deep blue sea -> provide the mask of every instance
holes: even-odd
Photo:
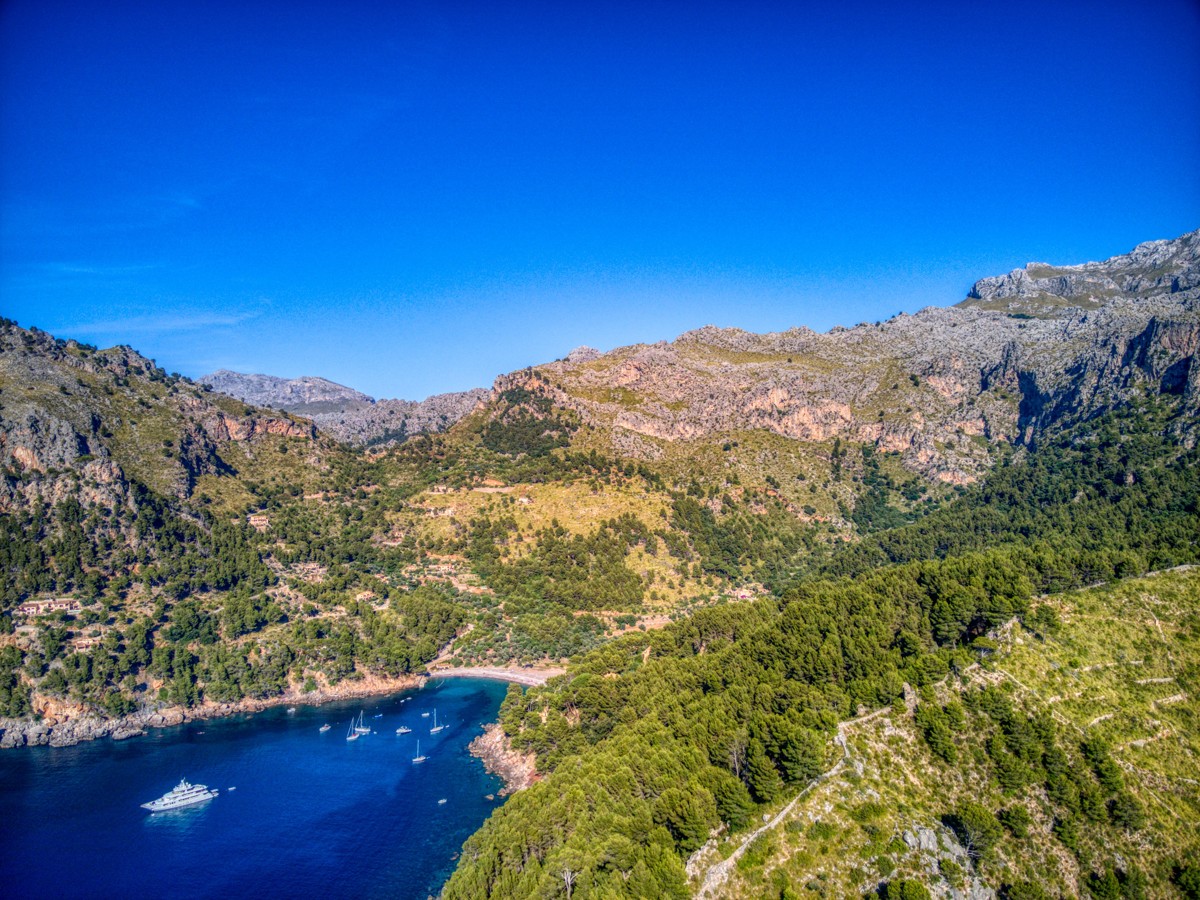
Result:
[[[507,685],[492,680],[435,679],[423,689],[387,697],[298,707],[291,715],[282,706],[251,715],[189,723],[118,743],[107,739],[65,748],[34,748],[0,751],[0,894],[6,897],[311,897],[333,895],[424,900],[436,894],[453,869],[463,841],[500,805],[500,782],[466,751],[468,743],[495,717]],[[200,805],[153,815],[138,806],[170,791],[183,778],[220,790],[220,796]],[[375,733],[351,742],[344,740],[350,721],[362,709]],[[431,736],[433,709],[446,730]],[[418,738],[428,761],[414,765]],[[412,735],[396,735],[401,724],[413,728]],[[317,728],[326,721],[333,727],[322,735]]]

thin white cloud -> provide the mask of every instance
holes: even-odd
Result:
[[[141,273],[159,268],[158,264],[103,265],[63,262],[56,262],[33,267],[35,271],[47,276],[53,276],[72,277],[76,276],[101,277],[122,277]]]
[[[72,326],[72,331],[94,334],[156,334],[235,326],[257,317],[260,311],[231,313],[200,312],[194,313],[181,312],[135,316],[80,324]]]

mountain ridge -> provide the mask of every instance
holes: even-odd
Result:
[[[241,399],[305,415],[340,441],[370,445],[402,441],[413,434],[443,432],[513,387],[538,392],[605,433],[589,445],[626,458],[655,461],[666,455],[665,445],[760,429],[800,442],[869,441],[881,450],[899,452],[907,469],[949,484],[971,483],[994,461],[996,443],[1028,444],[1039,430],[1073,412],[1089,414],[1146,390],[1182,393],[1193,407],[1200,401],[1200,368],[1191,363],[1200,344],[1200,229],[1173,239],[1148,241],[1108,260],[1071,265],[1030,263],[1007,274],[979,279],[962,302],[820,333],[802,326],[765,334],[708,325],[684,332],[673,340],[619,347],[604,353],[583,345],[558,360],[499,375],[490,388],[436,395],[423,401],[379,400],[318,377],[287,379],[218,371],[200,380]]]
[[[377,399],[354,389],[316,376],[302,376],[290,379],[269,375],[240,373],[222,369],[199,378],[199,382],[225,394],[259,406],[281,409],[310,419],[325,432],[346,443],[373,446],[401,441],[412,435],[443,432],[475,408],[488,394],[483,388],[433,395],[420,401],[397,399]]]

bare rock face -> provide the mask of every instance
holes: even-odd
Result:
[[[367,406],[349,406],[338,411],[326,412],[312,416],[314,422],[325,432],[348,443],[376,446],[399,442],[415,434],[444,432],[479,406],[488,397],[488,391],[481,389],[435,395],[421,401],[384,399]]]
[[[1175,239],[1144,242],[1130,252],[1104,261],[1057,267],[1046,263],[1031,263],[1006,275],[981,279],[970,291],[966,303],[997,309],[1020,310],[1021,302],[1002,302],[1060,298],[1081,306],[1098,303],[1122,295],[1142,296],[1165,293],[1179,293],[1200,287],[1200,269],[1196,266],[1200,252],[1200,230]]]

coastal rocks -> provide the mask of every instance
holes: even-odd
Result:
[[[501,791],[501,796],[506,796],[528,787],[540,779],[536,771],[536,756],[532,752],[522,753],[514,749],[500,724],[495,723],[485,726],[485,732],[473,740],[468,748],[471,754],[481,759],[487,771],[504,779],[505,786]]]

